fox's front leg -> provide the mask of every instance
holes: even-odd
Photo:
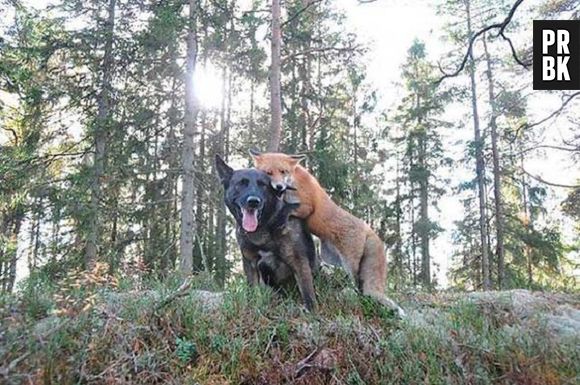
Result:
[[[298,208],[293,210],[291,215],[298,218],[304,219],[310,216],[313,212],[314,208],[311,202],[307,199],[300,199],[296,190],[288,188],[290,189],[286,190],[285,201],[290,204],[299,204]]]
[[[301,203],[299,207],[292,213],[292,215],[298,218],[304,219],[309,217],[312,214],[313,210],[313,206],[309,204],[305,203]]]

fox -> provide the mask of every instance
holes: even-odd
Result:
[[[308,230],[321,240],[321,257],[325,262],[342,266],[354,282],[359,292],[373,298],[383,305],[394,310],[399,317],[405,317],[403,309],[385,295],[385,289],[387,274],[387,262],[382,241],[367,223],[337,205],[331,198],[315,177],[306,170],[300,163],[307,156],[271,152],[263,153],[251,148],[250,153],[255,167],[270,176],[272,188],[279,193],[285,192],[288,201],[299,202],[299,206],[291,215],[306,220]]]

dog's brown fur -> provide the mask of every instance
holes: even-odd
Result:
[[[251,151],[255,167],[266,172],[271,177],[273,186],[282,184],[294,187],[296,191],[287,191],[286,194],[292,193],[296,195],[300,205],[294,215],[300,218],[306,219],[309,230],[321,239],[326,256],[336,248],[334,253],[338,254],[341,264],[351,276],[361,292],[374,298],[403,315],[402,309],[391,300],[384,295],[387,270],[383,243],[376,233],[363,221],[336,205],[314,177],[303,167],[299,163],[303,157],[278,153],[259,153]]]

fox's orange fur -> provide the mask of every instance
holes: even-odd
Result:
[[[271,176],[273,186],[279,185],[292,186],[297,190],[290,190],[286,193],[295,194],[300,202],[300,206],[294,215],[300,218],[306,219],[310,231],[320,238],[327,251],[329,247],[328,243],[332,244],[338,252],[342,266],[348,271],[362,293],[373,297],[402,314],[402,310],[392,301],[385,296],[386,266],[386,258],[384,252],[383,243],[376,233],[363,221],[336,205],[314,177],[303,167],[299,163],[303,157],[277,153],[266,153],[260,154],[253,152],[253,156],[255,167],[264,171]]]

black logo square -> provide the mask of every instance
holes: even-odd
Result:
[[[580,20],[533,20],[533,90],[580,90]]]

